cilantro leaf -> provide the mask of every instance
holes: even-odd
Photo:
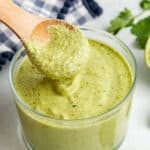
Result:
[[[134,17],[129,9],[126,8],[122,11],[121,11],[119,15],[111,21],[111,25],[108,29],[107,28],[108,32],[115,34],[116,34],[120,31],[119,30],[125,27],[131,26],[133,23]]]
[[[140,6],[144,9],[146,9],[144,10],[150,9],[150,0],[143,0],[140,2]]]
[[[141,48],[145,48],[146,43],[148,39],[148,37],[150,34],[150,16],[147,17],[141,20],[132,26],[131,31],[133,34],[137,36],[136,40],[138,44]]]

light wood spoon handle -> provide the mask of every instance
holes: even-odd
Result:
[[[46,18],[38,16],[31,14],[24,10],[20,8],[10,0],[0,0],[0,21],[1,21],[14,31],[19,38],[23,40],[24,39],[29,37],[31,33],[31,32],[37,24],[41,22],[46,19]]]

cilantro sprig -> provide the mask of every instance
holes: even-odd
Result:
[[[140,6],[145,10],[146,10],[150,9],[150,0],[143,0],[140,2]]]
[[[133,26],[131,28],[131,32],[136,36],[136,40],[138,44],[141,48],[145,48],[146,43],[150,34],[150,16],[147,17],[141,20],[135,24],[133,24]]]
[[[131,26],[133,23],[134,17],[129,9],[126,8],[122,11],[121,11],[119,15],[111,21],[111,25],[108,29],[108,33],[109,32],[113,34],[117,34],[120,30],[121,29],[125,27]]]
[[[133,15],[131,11],[127,8],[124,9],[124,10],[120,12],[118,16],[111,21],[111,24],[109,28],[107,29],[108,31],[109,32],[113,34],[117,34],[120,30],[126,27],[131,27],[131,33],[135,35],[136,37],[137,44],[142,48],[145,48],[146,43],[150,34],[150,16],[147,17],[141,20],[140,20],[136,23],[134,23],[134,21],[138,15],[136,16]],[[150,0],[142,0],[140,4],[141,7],[145,10],[150,9]]]

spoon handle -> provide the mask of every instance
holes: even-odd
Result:
[[[10,28],[14,31],[19,38],[23,40],[25,38],[29,37],[34,27],[39,23],[44,20],[44,18],[39,16],[36,16],[22,9],[15,4],[10,0],[0,0],[0,21],[7,25]]]

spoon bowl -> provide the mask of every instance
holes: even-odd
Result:
[[[29,38],[31,39],[35,39],[41,42],[46,44],[49,40],[50,38],[50,33],[48,33],[48,27],[51,25],[65,25],[68,29],[73,30],[74,30],[74,26],[62,20],[56,19],[47,19],[37,24],[32,31],[32,32]]]

